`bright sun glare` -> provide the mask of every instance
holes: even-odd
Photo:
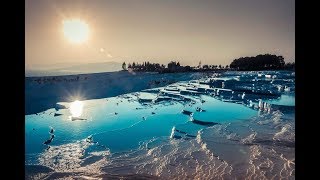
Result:
[[[82,115],[83,107],[83,102],[77,100],[73,102],[72,102],[70,106],[70,112],[73,118],[74,117],[80,117]]]
[[[64,35],[70,42],[78,44],[85,42],[88,39],[89,35],[89,27],[87,23],[79,19],[71,19],[69,20],[64,20],[63,23],[63,31]]]

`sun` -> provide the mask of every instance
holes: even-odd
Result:
[[[87,23],[79,19],[71,19],[67,20],[64,20],[63,23],[63,31],[65,38],[66,38],[72,43],[79,44],[84,42],[88,40],[89,36],[89,27]]]

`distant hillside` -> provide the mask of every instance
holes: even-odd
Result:
[[[26,69],[25,71],[25,75],[26,77],[39,76],[50,76],[65,75],[84,74],[89,73],[110,72],[118,71],[122,69],[121,67],[122,63],[114,62],[103,62],[99,63],[93,63],[74,65],[65,65],[65,67],[62,66],[64,65],[60,65],[60,67],[55,67],[55,64],[51,67],[46,68]]]

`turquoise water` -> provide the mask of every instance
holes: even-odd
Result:
[[[111,98],[95,100],[83,101],[83,111],[81,117],[88,120],[78,120],[72,121],[69,117],[71,114],[69,109],[61,109],[56,112],[55,109],[50,109],[37,115],[27,115],[25,128],[26,136],[26,154],[42,153],[48,147],[42,143],[50,137],[49,131],[52,126],[55,135],[54,139],[49,145],[56,146],[77,141],[92,135],[94,140],[107,147],[113,152],[126,151],[133,149],[138,148],[140,142],[156,137],[160,137],[164,136],[169,138],[173,127],[177,127],[196,136],[196,132],[204,128],[204,126],[193,124],[190,117],[181,113],[182,109],[188,109],[194,112],[193,117],[198,120],[221,123],[232,121],[239,119],[246,119],[251,117],[257,115],[257,112],[242,105],[220,101],[209,96],[201,96],[205,103],[199,102],[195,104],[186,105],[172,101],[168,101],[160,104],[148,105],[141,105],[138,101],[134,101],[123,98]],[[206,112],[196,112],[196,107],[201,107]],[[61,113],[61,116],[54,116],[54,113]]]

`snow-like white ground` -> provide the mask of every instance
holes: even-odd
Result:
[[[58,76],[36,77],[25,77],[25,114],[33,114],[44,111],[50,108],[53,108],[57,102],[70,102],[76,100],[98,99],[101,98],[112,97],[123,94],[158,87],[162,87],[175,82],[182,81],[186,81],[199,78],[204,76],[204,73],[180,73],[164,74],[140,72],[131,73],[124,71],[117,72],[113,72],[89,74]]]
[[[255,72],[226,72],[221,78],[207,77],[203,74],[190,73],[180,74],[127,74],[123,72],[114,76],[96,74],[88,75],[53,77],[46,79],[31,79],[28,87],[38,90],[30,93],[33,97],[33,101],[29,101],[30,105],[34,104],[40,96],[44,99],[38,104],[45,104],[49,102],[41,92],[41,88],[53,88],[47,91],[53,94],[60,88],[60,97],[69,97],[69,101],[89,99],[81,102],[59,102],[60,105],[37,114],[26,115],[25,135],[26,139],[26,170],[29,178],[76,178],[85,179],[89,177],[105,178],[111,175],[118,179],[126,175],[138,174],[142,176],[147,175],[168,179],[295,179],[295,157],[294,80],[294,74],[287,72],[265,72],[260,76]],[[90,99],[91,92],[96,92],[100,95],[110,96],[119,92],[119,96],[100,99]],[[127,82],[131,88],[125,89],[126,85],[118,82]],[[124,93],[133,89],[138,92]],[[140,87],[134,87],[141,90],[137,90],[132,87],[133,84]],[[68,87],[74,90],[68,92]]]

